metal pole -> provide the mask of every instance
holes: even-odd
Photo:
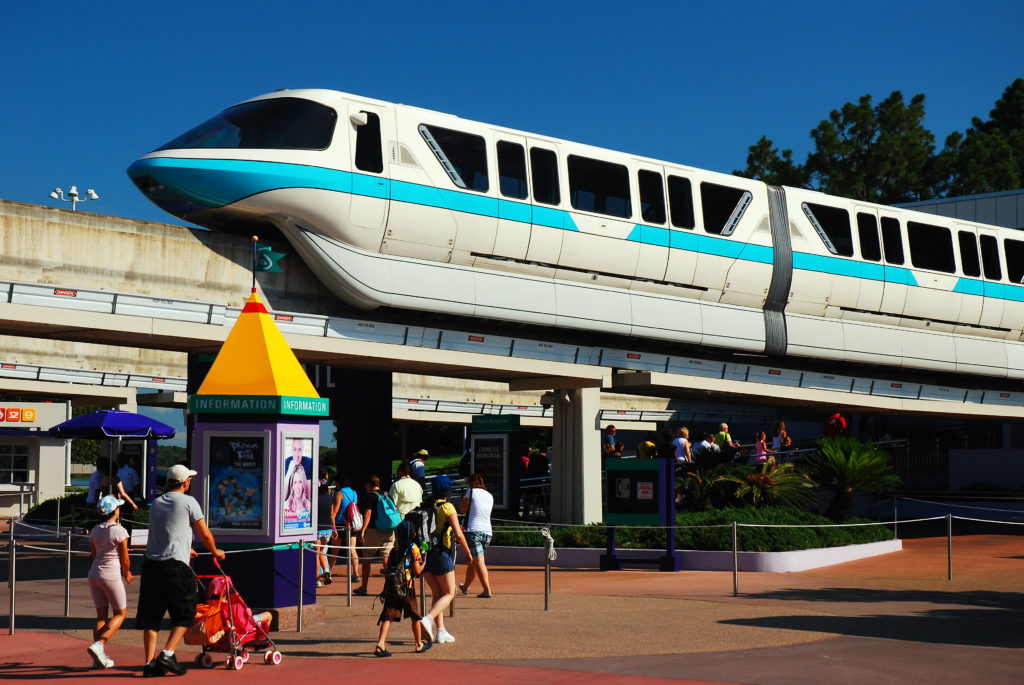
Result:
[[[894,539],[898,539],[898,496],[894,495],[893,500],[894,517],[893,521],[894,531]]]
[[[352,572],[354,568],[351,557],[351,526],[346,523],[345,530],[345,551],[344,555],[345,561],[345,570],[347,581],[347,606],[352,607]]]
[[[12,540],[9,547],[10,570],[9,568],[9,614],[10,618],[9,627],[9,635],[15,635],[15,582],[16,560],[16,543]]]
[[[70,617],[71,578],[72,539],[72,534],[70,530],[67,534],[66,549],[66,559],[65,570],[66,574],[65,581],[65,592],[64,617]]]
[[[421,617],[426,615],[425,595],[425,591],[424,586],[425,581],[422,575],[419,578],[419,605],[420,613]]]
[[[952,581],[952,518],[951,513],[947,513],[947,580]]]
[[[60,513],[61,503],[62,497],[58,497],[56,505],[55,532],[55,541],[59,540],[60,536]]]
[[[299,555],[298,564],[298,593],[297,616],[297,632],[302,632],[303,624],[304,574],[304,541],[300,541],[298,551]]]
[[[15,530],[14,532],[15,521],[15,517],[9,517],[9,536],[8,543],[9,561],[8,584],[9,588],[13,586],[14,557],[13,550],[15,543]]]
[[[549,541],[546,546],[545,555],[545,565],[544,588],[544,610],[549,611],[549,603],[551,584],[551,562],[549,550],[547,549],[551,544]]]
[[[734,520],[732,524],[732,547],[733,569],[733,596],[738,596],[738,547],[737,524]]]

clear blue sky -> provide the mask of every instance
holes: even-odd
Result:
[[[1024,73],[1024,2],[1007,0],[983,3],[889,2],[834,3],[542,2],[495,3],[473,2],[226,2],[185,0],[161,6],[120,0],[100,2],[5,2],[0,27],[0,56],[6,92],[0,107],[0,199],[56,206],[47,194],[56,186],[94,188],[102,200],[85,204],[82,210],[176,224],[137,192],[123,172],[135,159],[226,107],[253,96],[280,88],[325,87],[442,111],[473,119],[724,172],[745,167],[746,149],[764,133],[802,162],[810,147],[809,131],[832,110],[869,92],[878,102],[894,90],[926,94],[926,123],[940,146],[950,131],[967,129],[972,116],[985,117],[1006,86]]]

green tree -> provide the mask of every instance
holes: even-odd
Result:
[[[1024,79],[1018,77],[1005,90],[990,112],[990,118],[985,121],[975,117],[966,133],[954,132],[947,137],[943,151],[939,154],[937,163],[945,182],[945,190],[952,196],[1013,190],[1024,186]]]
[[[808,157],[805,167],[816,187],[825,193],[886,204],[931,198],[936,181],[932,158],[934,150],[934,135],[923,126],[925,95],[915,95],[907,105],[900,91],[895,91],[874,108],[871,95],[863,95],[857,103],[847,103],[833,112],[810,133],[816,147]]]
[[[736,498],[756,506],[764,506],[774,504],[784,504],[796,507],[804,506],[812,503],[815,498],[812,490],[814,483],[809,477],[796,471],[793,463],[777,464],[774,459],[770,459],[759,468],[742,475],[731,474],[719,476],[716,480],[738,484],[735,494]]]
[[[95,465],[101,454],[100,441],[91,439],[80,438],[72,439],[71,446],[71,460],[75,463]],[[72,407],[72,418],[77,417],[98,411],[102,407],[96,406],[80,406],[78,407]]]
[[[760,180],[771,185],[780,185],[794,187],[806,187],[808,183],[808,175],[804,167],[793,163],[792,157],[793,153],[791,149],[784,149],[780,151],[767,136],[762,136],[755,144],[749,147],[746,169],[733,171],[734,175]]]
[[[855,491],[864,490],[878,492],[899,486],[900,479],[889,464],[888,455],[869,442],[863,442],[851,437],[839,436],[834,438],[823,438],[817,442],[817,451],[806,460],[815,478],[821,484],[833,489],[833,497],[824,515],[838,523],[848,517]]]

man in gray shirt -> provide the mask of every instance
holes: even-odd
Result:
[[[224,552],[216,547],[215,541],[206,524],[203,513],[197,501],[186,493],[196,472],[182,465],[174,465],[168,472],[164,494],[157,498],[150,508],[150,527],[143,568],[135,628],[143,630],[145,658],[143,677],[162,676],[167,673],[184,674],[186,668],[178,663],[173,651],[194,621],[198,592],[195,575],[188,563],[195,554],[192,548],[193,531],[217,560],[224,560]],[[163,651],[157,656],[157,640],[160,623],[165,613],[169,613],[172,627]]]

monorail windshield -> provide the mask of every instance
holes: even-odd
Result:
[[[190,148],[281,149],[322,150],[330,145],[338,116],[334,109],[312,101],[296,98],[275,98],[245,103],[228,109],[162,146],[159,150]]]

